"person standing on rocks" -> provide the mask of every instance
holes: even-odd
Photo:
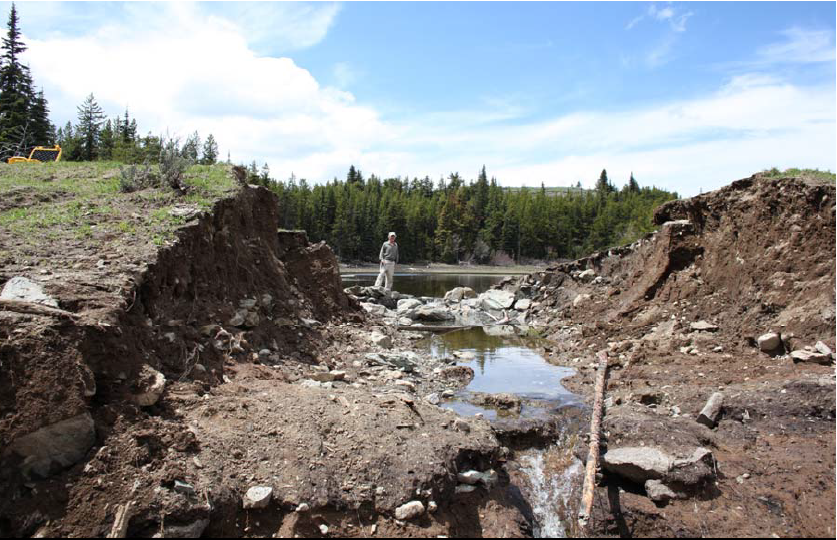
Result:
[[[385,284],[386,290],[391,291],[393,285],[395,265],[397,264],[399,255],[395,232],[389,232],[388,241],[383,244],[380,253],[380,272],[376,281],[375,286],[380,287]]]

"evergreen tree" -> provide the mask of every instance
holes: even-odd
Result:
[[[49,118],[49,111],[47,102],[44,96],[43,90],[41,90],[33,101],[30,111],[32,140],[38,145],[49,146],[55,144],[55,129]]]
[[[216,163],[219,151],[217,143],[213,135],[209,134],[203,146],[202,153],[201,163],[209,165]]]
[[[109,118],[105,123],[100,134],[99,159],[104,160],[112,160],[116,141],[115,134],[111,120]]]
[[[181,150],[181,155],[185,158],[193,162],[197,162],[200,148],[200,138],[197,131],[196,131],[187,138]]]
[[[79,140],[80,148],[80,158],[86,161],[93,161],[99,156],[100,131],[105,115],[91,92],[83,104],[78,107],[78,124],[76,128]]]
[[[32,82],[28,67],[22,64],[19,57],[27,49],[20,37],[19,21],[15,5],[12,4],[8,25],[7,35],[2,40],[2,47],[3,53],[0,59],[0,146],[13,147],[15,151],[22,153],[30,146],[32,139],[32,123],[29,117],[29,110],[33,99]]]

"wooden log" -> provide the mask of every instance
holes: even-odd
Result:
[[[118,506],[113,524],[110,532],[107,537],[110,538],[126,538],[131,517],[132,519],[134,502],[130,500],[127,504]]]
[[[606,374],[608,366],[608,359],[606,351],[598,352],[599,363],[597,377],[594,392],[594,398],[590,434],[590,440],[582,498],[581,506],[579,510],[578,522],[582,535],[586,535],[586,527],[592,511],[596,472],[598,468],[601,423],[602,419]]]
[[[16,300],[0,299],[0,310],[10,311],[23,314],[27,314],[49,316],[64,319],[74,320],[78,319],[78,315],[68,311],[41,304]]]

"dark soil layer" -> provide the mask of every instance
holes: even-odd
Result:
[[[553,342],[544,352],[555,363],[579,367],[579,375],[567,381],[569,389],[590,395],[595,375],[594,351],[608,350],[611,365],[606,396],[609,400],[603,429],[607,447],[654,447],[681,458],[700,446],[711,450],[716,461],[717,478],[686,498],[657,505],[646,497],[645,489],[608,474],[597,492],[592,532],[601,535],[661,536],[835,536],[835,381],[833,365],[797,363],[786,353],[822,342],[835,350],[835,185],[796,179],[753,176],[712,193],[662,206],[654,215],[660,231],[630,246],[596,254],[504,286],[535,298],[533,324],[546,326]],[[719,424],[712,430],[695,420],[712,393],[721,391],[725,397]],[[758,350],[756,338],[770,331],[781,333],[784,349],[768,354]],[[712,324],[708,330],[691,327],[701,320]]]

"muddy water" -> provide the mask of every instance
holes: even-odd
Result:
[[[462,358],[456,363],[473,368],[475,375],[473,382],[442,406],[455,410],[459,415],[472,416],[479,413],[492,421],[505,412],[473,404],[473,393],[510,393],[522,398],[521,417],[542,417],[561,407],[580,403],[579,398],[564,388],[561,380],[574,374],[574,370],[549,364],[532,346],[537,343],[519,338],[506,338],[487,335],[481,327],[431,336],[428,344],[431,354],[436,357],[449,358],[457,354]]]

